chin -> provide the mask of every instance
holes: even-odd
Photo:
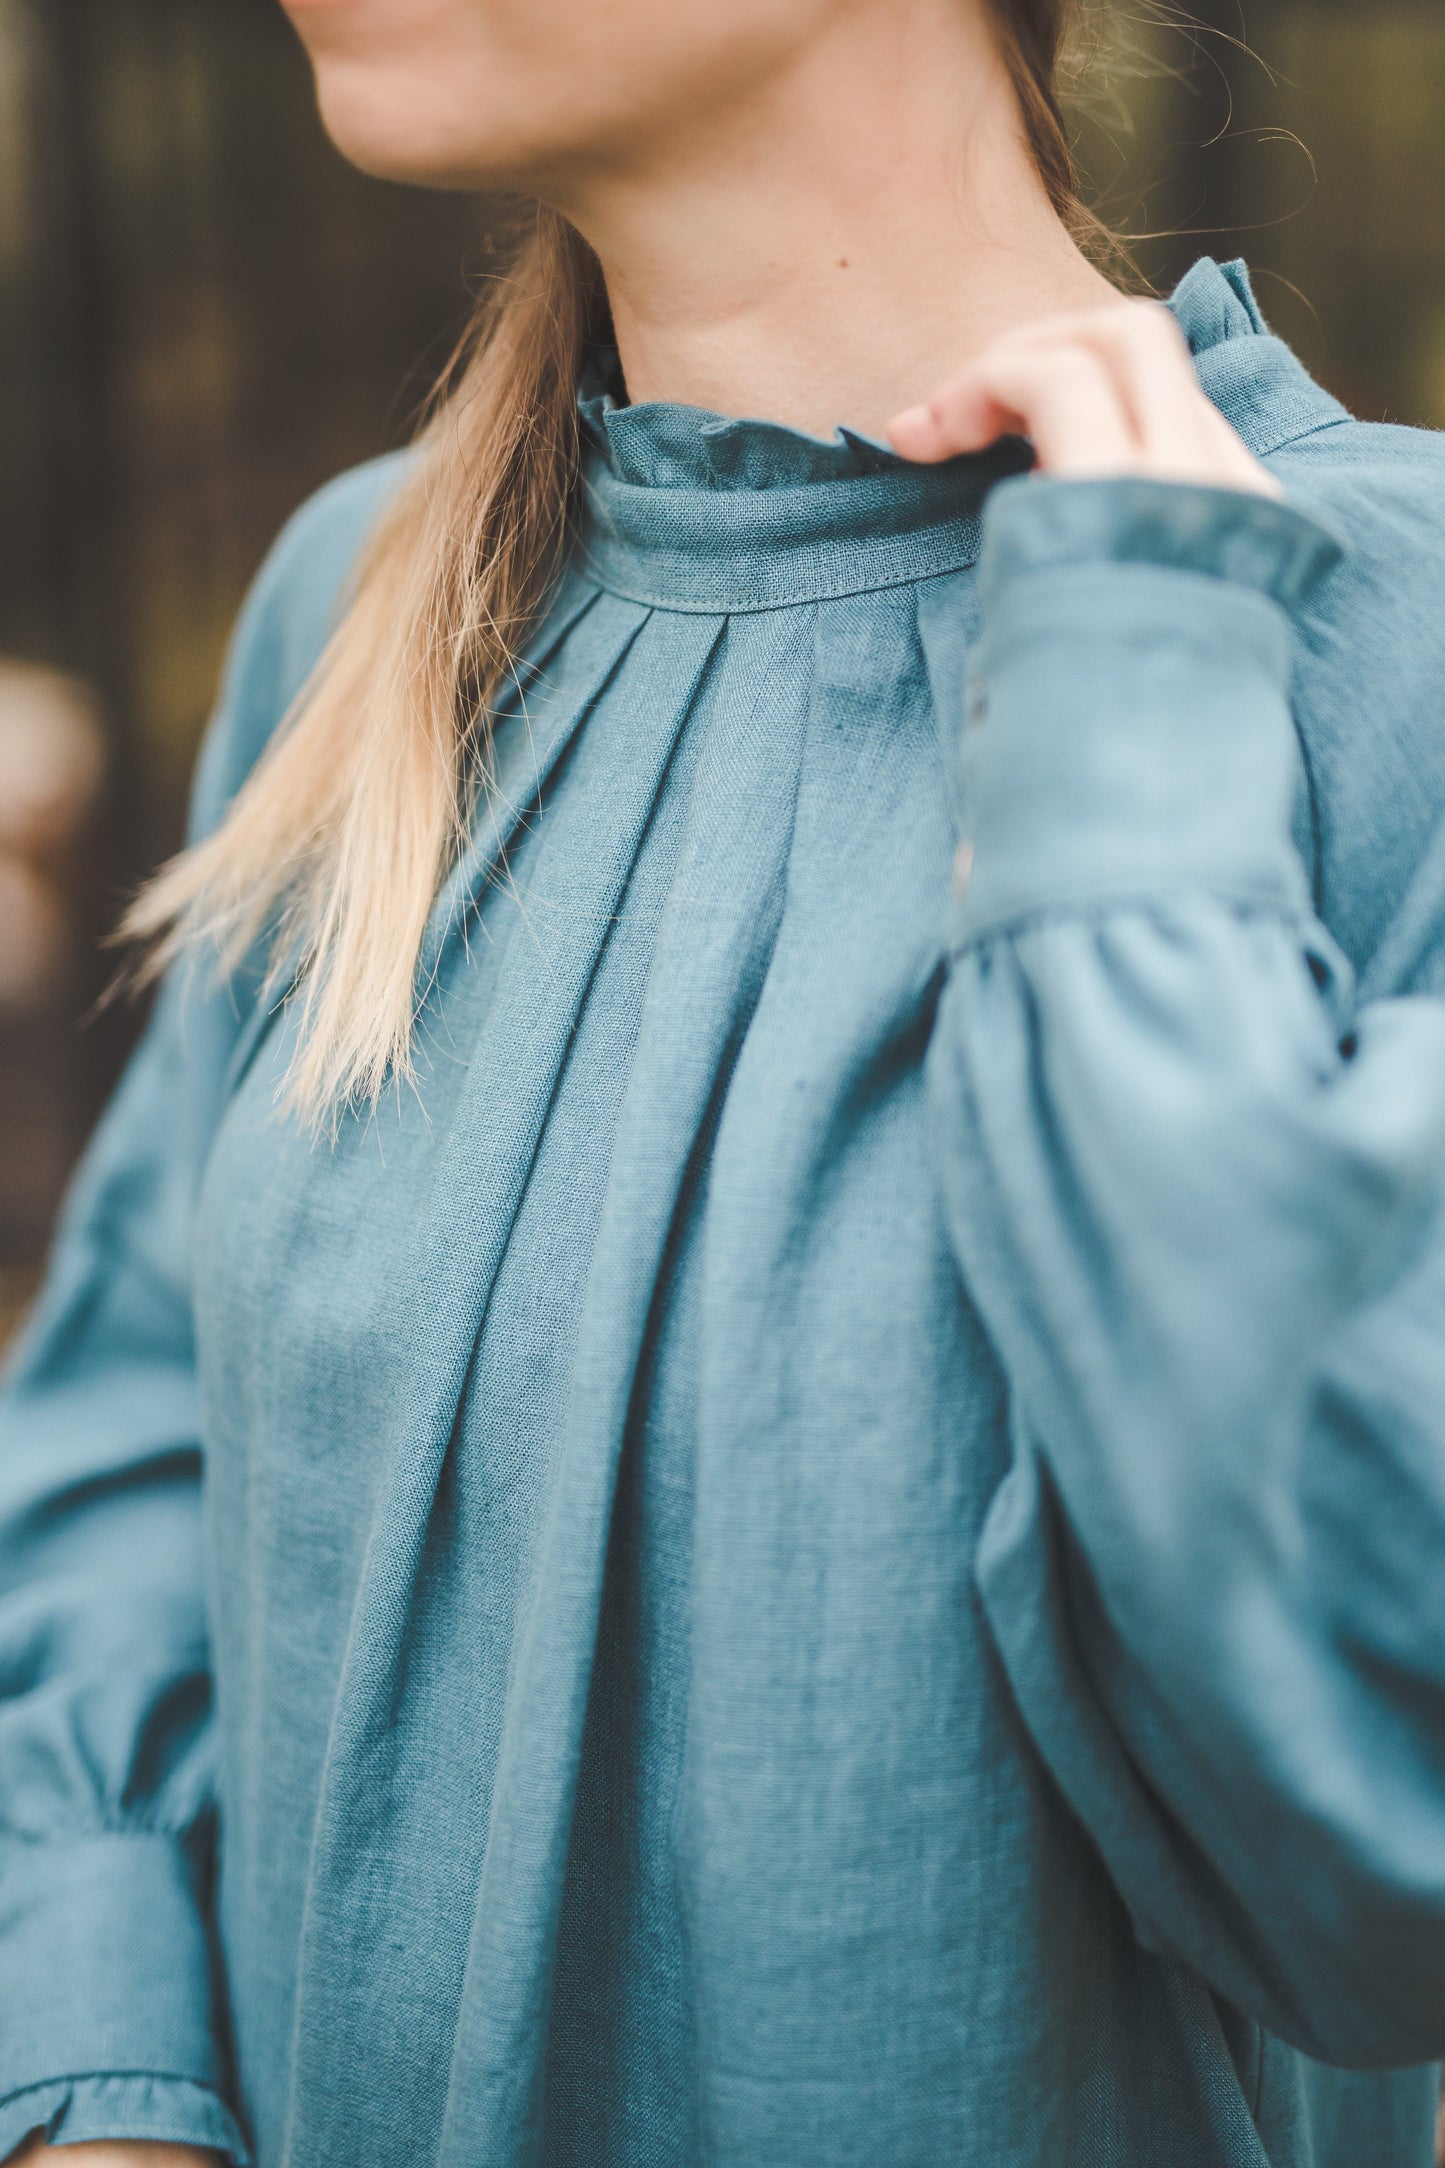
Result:
[[[415,112],[361,85],[318,71],[318,107],[326,132],[345,158],[362,171],[382,179],[425,186],[446,187],[469,185],[452,156],[417,126]]]
[[[492,130],[474,108],[465,115],[465,125],[449,125],[450,114],[432,112],[388,71],[357,65],[323,63],[315,69],[318,108],[327,133],[346,159],[364,172],[386,180],[441,189],[475,190],[524,187],[536,164],[534,147],[512,139],[516,133],[501,122]]]

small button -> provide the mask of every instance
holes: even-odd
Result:
[[[951,889],[954,900],[960,902],[966,900],[972,876],[975,852],[972,840],[966,839],[959,843],[952,861]]]

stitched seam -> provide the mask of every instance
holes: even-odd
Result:
[[[1097,920],[1124,911],[1140,911],[1151,914],[1177,901],[1202,898],[1225,905],[1246,917],[1272,919],[1297,931],[1304,939],[1310,932],[1313,920],[1298,908],[1252,890],[1198,880],[1149,889],[1122,889],[1073,901],[1052,902],[1001,913],[949,944],[949,958],[959,959],[974,949],[1052,924]]]
[[[106,2066],[63,2072],[55,2077],[34,2081],[0,2097],[0,2109],[23,2103],[27,2095],[99,2080],[144,2080],[174,2085],[184,2085],[211,2096],[231,2113],[219,2087],[209,2080],[196,2078],[193,2074],[153,2067]]]
[[[978,545],[973,545],[971,553],[922,569],[869,580],[821,587],[814,586],[754,600],[720,597],[708,600],[662,595],[618,584],[591,556],[579,559],[599,586],[617,597],[676,614],[728,616],[762,614],[779,609],[802,608],[818,602],[919,585],[972,567],[978,562]]]

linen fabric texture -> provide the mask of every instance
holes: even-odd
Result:
[[[1445,2009],[1445,828],[1445,454],[1434,437],[1354,423],[1265,329],[1241,268],[1201,263],[1173,300],[1208,392],[1285,485],[1289,503],[1141,482],[1037,481],[1021,446],[918,470],[874,444],[586,394],[587,515],[556,599],[498,707],[494,784],[434,915],[422,968],[421,1081],[316,1145],[276,1108],[295,1020],[247,971],[224,989],[177,971],[74,1184],[46,1286],[10,1370],[0,1420],[0,2153],[26,2134],[182,2139],[273,2168],[939,2168],[1426,2168]],[[245,609],[195,791],[195,833],[216,824],[323,645],[394,461],[342,478],[286,530]]]

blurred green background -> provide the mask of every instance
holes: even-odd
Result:
[[[259,557],[285,515],[325,476],[402,438],[487,262],[487,205],[370,183],[347,169],[321,136],[300,51],[273,0],[0,0],[0,1333],[31,1285],[59,1187],[135,1027],[123,1008],[81,1024],[105,974],[96,941],[122,894],[177,841],[188,775],[230,622]],[[1079,129],[1093,194],[1116,225],[1134,235],[1143,268],[1164,288],[1201,252],[1249,255],[1266,310],[1330,386],[1363,415],[1445,425],[1445,11],[1438,0],[1213,0],[1177,20],[1123,0],[1097,20]]]

